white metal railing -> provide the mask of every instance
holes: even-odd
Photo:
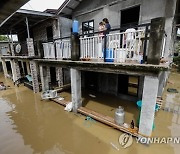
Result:
[[[57,40],[54,42],[43,43],[44,54],[44,58],[56,58],[60,59],[67,58],[67,59],[71,58],[71,47],[70,40]]]
[[[106,50],[106,60],[112,62],[114,61],[119,62],[125,62],[125,60],[138,60],[142,59],[143,54],[141,49],[142,47],[142,41],[141,39],[144,35],[144,30],[136,30],[133,32],[126,32],[110,34],[107,35]],[[99,59],[103,58],[104,52],[104,36],[94,36],[90,37],[80,38],[80,45],[81,49],[80,58],[83,59]]]
[[[71,45],[70,40],[57,40],[56,42],[55,40],[55,44],[56,50],[57,58],[61,59],[64,58],[70,59],[71,57]]]
[[[90,37],[80,38],[80,57],[81,59],[85,58],[86,60],[86,58],[95,59],[102,58],[103,56],[103,51],[104,41],[103,36],[94,36]]]
[[[43,43],[44,54],[44,58],[55,58],[55,50],[54,43],[53,42],[49,42],[47,43]]]

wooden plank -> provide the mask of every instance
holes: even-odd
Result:
[[[61,105],[66,106],[69,102],[70,101],[62,100],[58,100],[58,98],[54,99],[49,99]]]
[[[138,132],[138,128],[136,126],[134,129],[128,128],[126,128],[122,126],[120,126],[116,124],[115,123],[113,118],[106,116],[91,110],[84,107],[80,107],[78,110],[79,113],[89,116],[98,121],[108,125],[119,130],[132,135],[133,136],[137,137],[139,136]]]

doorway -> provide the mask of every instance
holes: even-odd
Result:
[[[121,75],[118,75],[118,93],[121,94],[133,96],[137,97],[138,96],[138,92],[139,78],[138,76]]]
[[[48,26],[47,28],[46,26],[47,39],[48,42],[53,40],[53,27],[52,26]]]
[[[85,89],[91,90],[94,91],[98,91],[98,73],[96,72],[90,72],[86,71],[84,72],[85,80]]]
[[[55,85],[57,84],[56,77],[56,68],[54,67],[50,67],[50,71],[51,81],[51,85],[57,86]]]
[[[134,6],[136,7],[129,8],[121,11],[121,27],[133,27],[137,25],[138,25],[139,21],[140,10],[140,6]]]

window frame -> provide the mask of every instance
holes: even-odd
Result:
[[[93,19],[91,20],[90,20],[82,22],[82,35],[85,36],[89,36],[87,37],[92,36],[94,35],[94,33],[94,19]],[[90,25],[89,25],[92,21],[93,23],[93,27],[92,31],[93,31],[92,33],[90,33],[91,29],[90,31]],[[84,29],[84,24],[87,23],[88,23],[88,30],[86,31]],[[85,32],[89,32],[86,34],[85,33]]]

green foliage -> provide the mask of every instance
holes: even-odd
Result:
[[[177,66],[178,64],[178,70],[180,73],[180,56],[176,57],[174,57],[173,61]]]
[[[3,35],[0,35],[0,41],[8,41],[8,37]]]

